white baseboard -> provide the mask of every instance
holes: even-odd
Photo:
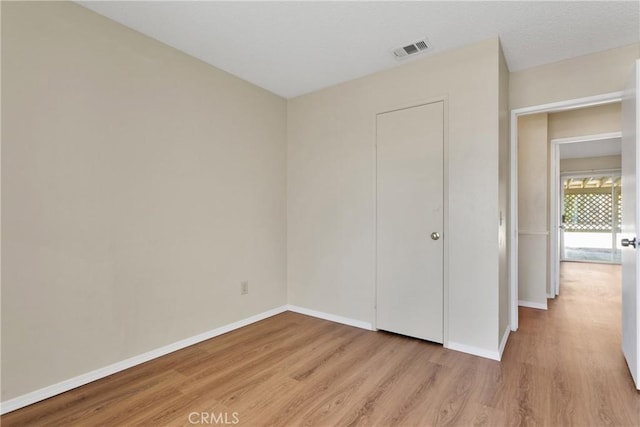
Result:
[[[0,403],[0,414],[5,414],[37,402],[108,376],[140,364],[212,338],[267,318],[287,311],[288,307],[284,305],[250,317],[176,342],[124,360],[113,364],[34,391]]]
[[[288,305],[287,307],[289,311],[307,315],[318,318],[335,322],[368,330],[375,330],[371,323],[352,319],[340,316],[292,305]],[[508,327],[504,334],[501,342],[499,351],[495,352],[467,345],[454,342],[450,342],[445,347],[449,349],[466,353],[490,359],[499,361],[507,341],[510,330]]]
[[[549,299],[553,299],[557,296],[553,293],[547,293],[547,298]]]
[[[547,302],[541,303],[527,301],[523,300],[519,300],[517,305],[521,306],[536,309],[547,310]]]
[[[371,323],[363,321],[348,318],[337,315],[332,314],[309,309],[293,305],[287,305],[288,310],[294,312],[310,316],[339,323],[364,329],[369,330],[375,330]]]
[[[293,305],[285,305],[215,329],[179,341],[124,360],[113,364],[37,390],[0,403],[0,414],[5,414],[37,402],[73,389],[124,370],[184,348],[240,328],[286,311],[290,311],[367,330],[375,330],[371,323],[332,314],[309,309]],[[450,341],[445,347],[454,350],[494,360],[500,360],[510,332],[508,327],[501,341],[499,351],[495,352],[480,348]],[[534,308],[540,308],[538,303]],[[519,305],[524,305],[522,300]],[[537,304],[525,302],[527,304]]]
[[[509,326],[507,327],[504,333],[500,343],[499,350],[499,359],[497,360],[501,360],[507,341],[511,331]]]
[[[473,355],[498,361],[500,361],[500,353],[497,351],[492,351],[464,344],[449,341],[445,347],[451,350],[459,351]]]

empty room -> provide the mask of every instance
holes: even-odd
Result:
[[[640,301],[636,223],[640,223],[637,138],[640,133],[640,8],[637,1],[370,1],[1,1],[0,420],[3,426],[366,425],[379,426],[640,425]]]

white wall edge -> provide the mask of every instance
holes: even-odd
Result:
[[[287,308],[290,311],[318,318],[335,322],[368,330],[375,330],[370,322],[368,322],[352,319],[328,313],[318,311],[301,307],[294,305],[288,305]]]
[[[549,298],[549,291],[554,292],[559,291],[560,265],[560,254],[561,250],[560,227],[561,207],[563,203],[561,199],[563,191],[560,187],[560,156],[559,149],[560,145],[552,140],[550,146],[549,155],[549,188],[548,192],[549,196],[549,225],[552,232],[550,233],[548,257],[548,289],[547,298]]]
[[[506,346],[507,341],[511,331],[509,327],[507,327],[502,337],[499,348],[499,359],[497,360],[501,360],[502,358],[503,353]]]
[[[500,353],[497,351],[492,351],[481,348],[459,343],[449,341],[446,347],[447,349],[458,351],[477,356],[498,361],[500,361]]]
[[[547,293],[547,298],[550,299],[555,299],[556,295],[557,294],[551,293]]]
[[[609,168],[605,169],[597,169],[583,170],[579,170],[568,172],[563,172],[559,173],[559,178],[574,177],[580,177],[586,175],[590,175],[595,173],[600,174],[621,174],[621,168]],[[561,181],[558,179],[558,183]]]
[[[0,414],[5,414],[89,383],[173,352],[215,337],[287,311],[287,305],[278,307],[241,320],[170,344],[107,366],[34,391],[0,403]]]
[[[549,141],[553,144],[564,144],[585,142],[596,141],[615,138],[622,138],[622,131],[615,131],[617,132],[612,132],[571,137],[559,138],[552,139]]]
[[[556,112],[607,104],[621,101],[624,94],[623,90],[609,93],[602,94],[566,100],[544,104],[518,108],[513,110],[517,115],[523,115],[544,112]]]
[[[519,300],[518,303],[519,306],[537,309],[546,310],[547,310],[547,302],[543,303],[531,302],[532,301]]]

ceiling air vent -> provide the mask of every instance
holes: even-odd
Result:
[[[394,57],[398,60],[401,60],[409,56],[421,53],[429,49],[430,45],[427,39],[423,39],[414,43],[398,48],[394,49],[393,52]]]

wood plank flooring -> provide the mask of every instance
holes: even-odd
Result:
[[[323,426],[390,425],[406,426],[537,425],[562,426],[640,426],[640,395],[634,387],[621,352],[620,311],[620,266],[597,264],[563,263],[561,297],[550,301],[549,311],[520,308],[520,331],[511,335],[501,363],[448,350],[439,345],[382,332],[372,332],[288,312],[182,350],[3,416],[0,420],[3,426],[86,426],[227,424],[292,426],[315,425]]]

